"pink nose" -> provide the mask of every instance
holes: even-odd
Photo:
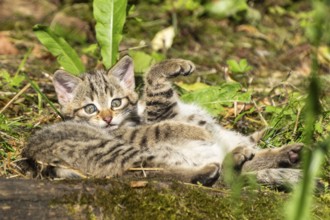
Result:
[[[112,120],[112,117],[110,116],[108,116],[102,119],[107,123],[110,124]]]

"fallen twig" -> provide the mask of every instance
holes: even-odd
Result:
[[[261,112],[260,112],[258,107],[255,101],[254,100],[252,101],[253,103],[256,108],[256,110],[259,116],[263,122],[266,127],[268,127],[269,126],[267,122],[263,116],[262,116]]]
[[[4,112],[17,98],[21,95],[31,86],[30,83],[28,84],[21,89],[6,105],[0,110],[0,114]]]
[[[132,171],[162,171],[165,169],[161,168],[130,168],[127,170]]]

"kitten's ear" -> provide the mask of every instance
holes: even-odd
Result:
[[[119,79],[121,84],[127,88],[131,90],[134,90],[135,86],[134,71],[133,59],[126,55],[122,58],[108,71],[108,75],[111,75]]]
[[[53,85],[54,85],[58,100],[61,105],[64,105],[72,101],[72,100],[74,96],[74,91],[75,89],[82,80],[79,78],[70,74],[63,70],[58,70],[54,73],[53,80]]]

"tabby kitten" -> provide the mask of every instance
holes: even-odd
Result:
[[[134,124],[139,123],[139,119],[137,116],[137,108],[138,95],[134,92],[135,85],[133,67],[131,58],[125,57],[107,72],[100,70],[82,75],[80,78],[61,70],[56,71],[53,78],[53,84],[61,107],[61,111],[65,119],[71,119],[75,121],[87,121],[88,123],[97,127],[113,129],[117,128],[124,123],[130,123]]]
[[[230,153],[233,157],[235,167],[240,169],[245,162],[252,159],[258,148],[256,143],[260,136],[259,132],[249,137],[227,130],[219,125],[204,111],[196,105],[182,103],[173,89],[169,79],[182,75],[188,75],[194,71],[195,67],[190,61],[178,59],[167,60],[151,67],[146,75],[144,95],[137,108],[137,96],[134,89],[133,61],[128,57],[123,57],[108,73],[98,72],[94,74],[87,74],[81,78],[74,77],[62,71],[56,71],[54,78],[54,84],[63,113],[68,118],[73,120],[46,127],[32,137],[23,152],[23,156],[39,163],[42,171],[51,171],[53,176],[58,177],[92,176],[99,177],[122,175],[129,167],[144,166],[162,167],[169,173],[180,179],[194,183],[199,182],[205,185],[212,185],[219,176],[221,165],[226,155]],[[273,164],[266,169],[280,167],[280,164]],[[284,159],[291,161],[290,155],[285,154]],[[137,119],[137,111],[141,118],[141,125]],[[291,175],[290,168],[282,171]]]

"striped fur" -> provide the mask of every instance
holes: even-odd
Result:
[[[193,104],[186,104],[181,102],[172,87],[170,79],[181,75],[185,76],[191,74],[195,68],[194,64],[189,61],[178,59],[167,60],[152,66],[146,75],[144,94],[136,107],[137,96],[134,92],[133,82],[132,74],[126,74],[132,70],[132,62],[129,57],[124,57],[109,73],[99,72],[88,74],[81,78],[73,78],[62,72],[56,73],[54,77],[54,84],[64,115],[72,117],[73,121],[60,123],[44,128],[32,137],[23,152],[23,156],[42,164],[41,169],[52,167],[54,176],[59,177],[86,176],[102,177],[122,175],[128,168],[140,166],[151,166],[164,168],[169,173],[180,179],[192,182],[200,182],[205,185],[212,185],[218,177],[224,159],[227,154],[232,156],[235,167],[247,173],[255,173],[257,177],[265,178],[266,173],[271,180],[280,182],[287,181],[282,178],[278,171],[272,173],[272,169],[283,168],[281,161],[289,161],[286,168],[295,166],[301,146],[296,148],[284,147],[282,151],[278,150],[259,151],[256,143],[259,135],[245,136],[223,128],[209,115],[201,108]],[[103,110],[91,117],[83,117],[78,113],[84,105],[92,103],[108,103],[108,108],[111,100],[124,96],[128,98],[130,104],[120,110],[130,112],[121,118],[121,122],[111,126],[93,122],[92,117],[102,117]],[[130,113],[142,123],[124,123],[131,120]],[[115,111],[109,110],[111,117],[115,118]],[[288,168],[285,176],[290,176]],[[62,96],[65,91],[67,96]]]
[[[143,125],[135,127],[123,127],[113,131],[109,131],[92,126],[86,123],[68,121],[46,127],[32,136],[22,154],[24,157],[32,159],[39,164],[39,174],[45,173],[51,167],[55,168],[53,171],[55,177],[65,177],[65,178],[78,176],[109,177],[122,175],[128,168],[144,166],[161,167],[165,169],[182,180],[193,182],[196,181],[207,184],[210,179],[214,178],[213,182],[217,179],[220,167],[217,161],[218,152],[208,133],[198,127],[192,125],[179,123],[162,122],[151,125]],[[198,179],[198,176],[208,175],[205,179]]]

